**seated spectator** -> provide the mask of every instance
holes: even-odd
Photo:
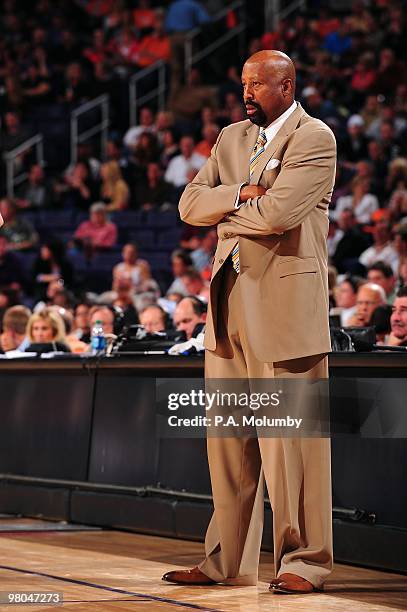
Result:
[[[139,317],[140,323],[145,329],[149,333],[164,332],[166,328],[166,322],[167,316],[164,310],[160,306],[156,305],[151,305],[146,307],[140,312]]]
[[[131,149],[130,161],[136,164],[139,168],[143,170],[147,168],[148,164],[157,160],[159,156],[159,148],[156,136],[151,133],[147,132],[142,134],[141,134],[135,147]]]
[[[351,44],[350,30],[350,26],[349,22],[345,18],[339,22],[339,26],[335,31],[331,32],[325,37],[324,42],[324,47],[330,54],[339,56],[343,54],[350,48]]]
[[[154,121],[154,115],[152,111],[147,107],[143,107],[140,111],[140,115],[139,119],[140,121],[139,125],[131,127],[128,130],[125,134],[123,141],[125,146],[130,150],[134,150],[138,143],[140,136],[144,133],[150,133],[155,134],[156,128]]]
[[[22,80],[22,85],[25,99],[31,108],[48,103],[50,101],[51,93],[51,86],[48,74],[41,73],[39,66],[33,62],[28,65],[27,71]]]
[[[26,336],[26,329],[31,313],[29,309],[21,305],[17,305],[11,307],[6,310],[3,318],[2,325],[3,330],[0,339],[0,346],[4,352],[16,350],[17,351],[24,352],[29,344],[29,340]]]
[[[89,344],[90,340],[90,324],[89,320],[90,306],[87,302],[79,302],[74,308],[74,316],[72,330],[72,334],[76,336],[77,339]]]
[[[119,309],[123,312],[122,326],[127,326],[135,324],[139,322],[132,281],[131,276],[123,272],[123,274],[116,276],[113,281],[113,287],[111,305]]]
[[[122,253],[122,257],[123,261],[116,265],[113,269],[113,279],[126,274],[131,278],[134,293],[138,294],[149,293],[151,298],[158,298],[160,294],[159,286],[152,277],[150,267],[146,260],[139,258],[139,251],[137,243],[128,243],[123,246]]]
[[[354,98],[353,102],[359,105],[363,103],[364,97],[367,93],[371,92],[376,79],[375,60],[374,54],[370,52],[365,52],[360,58],[354,69],[351,81],[351,87],[354,92]]]
[[[167,128],[169,129],[164,130],[162,137],[162,150],[160,156],[160,164],[163,169],[166,169],[172,159],[180,154],[179,147],[176,139],[175,130],[171,128]]]
[[[156,135],[158,139],[159,144],[162,145],[163,143],[163,136],[165,131],[174,127],[174,118],[173,113],[167,110],[163,110],[158,112],[157,113],[155,121],[156,131]]]
[[[165,180],[176,188],[180,193],[191,179],[191,171],[197,171],[204,165],[206,158],[194,152],[194,139],[190,136],[184,136],[180,142],[180,149],[181,153],[170,161],[165,174]]]
[[[219,127],[215,124],[210,124],[203,127],[202,132],[203,139],[196,146],[194,152],[204,157],[209,158],[213,147],[217,140],[220,131]]]
[[[173,317],[175,326],[178,331],[185,331],[187,340],[198,335],[203,329],[206,319],[206,304],[198,298],[193,296],[187,296],[180,301],[177,305]]]
[[[116,225],[108,219],[105,203],[97,202],[92,205],[90,209],[90,217],[88,221],[83,221],[74,233],[74,239],[80,242],[87,254],[91,256],[95,250],[102,250],[111,249],[117,242],[118,231]]]
[[[17,215],[17,207],[14,201],[4,197],[0,202],[0,213],[6,223],[0,230],[0,235],[6,236],[8,243],[8,250],[23,251],[33,248],[38,242],[38,235],[29,221]]]
[[[384,289],[380,286],[373,283],[365,283],[359,287],[356,300],[356,310],[355,314],[348,322],[348,326],[355,326],[362,327],[368,325],[373,312],[378,306],[386,304],[386,295]]]
[[[366,224],[370,223],[372,214],[379,208],[379,203],[377,197],[370,192],[370,181],[368,178],[356,177],[352,181],[352,195],[339,197],[337,201],[335,210],[333,213],[334,220],[338,220],[341,212],[345,209],[353,209],[357,223],[362,224]]]
[[[394,301],[391,319],[391,332],[388,343],[391,345],[400,346],[407,346],[407,286],[403,286],[398,292]]]
[[[20,258],[14,253],[9,250],[9,245],[8,238],[4,235],[0,235],[0,289],[12,289],[18,292],[26,287],[26,280],[21,263]]]
[[[103,201],[106,205],[106,210],[109,211],[122,210],[128,207],[129,201],[129,189],[127,184],[123,179],[119,164],[115,161],[109,161],[101,165],[100,175],[102,180],[100,193]]]
[[[66,67],[65,74],[65,79],[60,89],[58,97],[59,102],[64,102],[73,106],[78,106],[90,98],[90,90],[89,83],[85,76],[84,70],[79,62],[73,62]]]
[[[373,311],[368,325],[375,327],[376,339],[376,344],[380,344],[383,345],[387,344],[388,337],[391,331],[391,324],[392,306],[388,304],[377,306],[377,308]]]
[[[399,256],[400,264],[405,260],[407,260],[407,224],[399,226],[394,238],[393,245]]]
[[[77,43],[76,36],[73,31],[65,27],[60,34],[59,42],[53,52],[54,57],[55,67],[58,73],[65,71],[67,66],[80,61],[82,54],[81,46]]]
[[[392,95],[404,74],[404,65],[397,59],[393,50],[389,48],[384,48],[380,50],[380,59],[377,72],[376,89],[377,92],[387,97]]]
[[[187,295],[187,291],[183,282],[182,277],[188,269],[192,267],[192,261],[190,255],[185,251],[178,249],[173,252],[171,256],[172,270],[173,275],[174,279],[167,291],[167,295],[173,293],[178,293],[184,296]]]
[[[170,58],[170,41],[168,35],[164,33],[163,20],[163,12],[159,9],[155,11],[153,31],[141,40],[136,58],[136,62],[139,68],[146,68],[161,60],[165,62],[168,62]]]
[[[342,143],[339,143],[338,152],[339,157],[346,165],[350,165],[362,159],[366,159],[368,150],[367,151],[368,140],[364,133],[364,121],[360,115],[353,115],[348,119],[347,126],[347,134]]]
[[[335,300],[336,306],[330,309],[330,315],[340,315],[341,326],[347,326],[349,322],[356,312],[356,308],[357,292],[361,282],[356,276],[347,275],[339,284],[334,291]]]
[[[38,163],[31,166],[29,171],[27,184],[22,187],[18,192],[18,196],[17,203],[20,208],[35,210],[46,208],[52,204],[52,193],[49,185],[46,180],[45,174],[43,169]]]
[[[91,203],[96,199],[98,192],[97,185],[92,176],[89,164],[84,161],[79,161],[73,166],[72,170],[67,172],[64,177],[64,184],[56,185],[56,191],[62,195],[63,209],[80,210],[88,210]]]
[[[73,294],[65,288],[60,280],[53,280],[48,285],[44,299],[37,302],[34,307],[33,311],[38,312],[46,307],[55,306],[62,308],[71,309],[74,299]]]
[[[102,64],[108,60],[110,55],[108,45],[105,39],[105,34],[103,29],[97,29],[93,31],[92,42],[92,46],[84,48],[83,55],[92,65]]]
[[[26,335],[29,341],[26,352],[38,352],[43,353],[55,351],[71,352],[66,342],[66,335],[63,321],[59,314],[52,311],[49,309],[45,308],[40,311],[32,314],[27,324]]]
[[[380,134],[379,141],[383,150],[384,158],[389,162],[394,159],[399,157],[402,153],[403,147],[403,142],[397,136],[395,132],[394,122],[390,121],[383,121],[380,127]]]
[[[152,9],[150,5],[151,4],[149,0],[138,0],[137,7],[133,10],[133,14],[134,24],[137,30],[143,35],[150,31],[154,28],[155,24],[156,24],[157,12]]]
[[[212,262],[216,248],[217,244],[217,235],[216,230],[210,230],[201,238],[200,245],[196,249],[192,251],[191,256],[192,261],[195,268],[201,273],[211,268]]]
[[[336,118],[338,114],[336,107],[330,100],[325,100],[316,87],[312,86],[308,86],[302,91],[302,95],[304,103],[304,108],[310,115],[323,121],[326,121],[331,118]]]
[[[209,295],[209,284],[205,283],[200,273],[197,270],[191,269],[185,272],[181,277],[181,279],[186,289],[188,295],[198,297],[206,302],[208,301]]]
[[[72,174],[77,164],[84,163],[89,173],[90,179],[96,183],[99,180],[101,163],[94,153],[92,143],[88,141],[84,142],[77,143],[76,154],[76,162],[70,163],[64,172],[64,176],[68,176]],[[108,144],[107,146],[107,158],[108,156]]]
[[[386,176],[387,172],[387,162],[383,147],[379,141],[375,140],[371,140],[368,145],[368,159],[372,165],[372,175],[376,177],[382,177]]]
[[[125,23],[123,27],[116,33],[114,38],[111,42],[110,48],[111,48],[113,57],[112,62],[115,67],[119,67],[120,74],[128,74],[129,72],[136,63],[140,42],[133,29],[129,24]]]
[[[367,275],[368,281],[380,285],[384,289],[386,294],[387,304],[392,304],[395,298],[396,293],[395,289],[396,285],[396,277],[393,271],[392,267],[382,261],[377,261],[368,268],[368,273]]]
[[[89,316],[90,326],[91,332],[97,321],[99,320],[101,324],[106,337],[108,341],[115,337],[115,320],[116,318],[114,309],[106,306],[100,306],[94,305],[90,310]]]
[[[137,186],[135,198],[138,206],[145,210],[149,210],[163,207],[167,209],[171,206],[171,185],[164,180],[160,166],[158,163],[150,162],[147,167],[147,181],[140,181]]]
[[[6,152],[12,150],[23,143],[32,135],[29,129],[21,123],[21,119],[20,115],[17,111],[13,111],[7,111],[4,116],[4,122],[2,126],[0,141],[0,148]]]
[[[48,241],[41,246],[39,254],[33,265],[33,276],[35,283],[35,296],[36,300],[46,300],[47,290],[51,282],[57,282],[62,289],[64,286],[71,287],[73,282],[73,270],[72,265],[66,257],[64,244],[60,241],[56,239]]]
[[[393,270],[395,274],[397,274],[399,263],[399,256],[391,241],[391,225],[386,214],[382,214],[375,222],[373,228],[373,238],[374,242],[372,246],[368,248],[360,255],[359,260],[361,264],[368,268],[378,261],[381,261],[388,264]]]
[[[332,261],[339,273],[343,273],[350,272],[355,274],[364,273],[364,269],[358,260],[359,256],[367,246],[369,244],[367,235],[363,233],[357,225],[355,215],[353,209],[345,208],[338,216],[338,226],[340,234],[336,241],[336,247],[332,257]]]
[[[59,315],[62,319],[64,324],[65,336],[65,342],[69,348],[72,353],[79,354],[83,353],[88,352],[90,348],[88,344],[79,339],[72,331],[73,327],[74,319],[73,315],[71,311],[65,308],[55,305],[49,307],[49,310]]]
[[[364,121],[364,124],[366,128],[366,133],[368,137],[372,137],[370,130],[370,128],[374,122],[378,119],[379,115],[380,108],[378,96],[374,94],[371,94],[366,97],[365,103],[360,113],[361,116]]]

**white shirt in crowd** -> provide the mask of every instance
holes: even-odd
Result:
[[[188,174],[191,170],[195,170],[199,171],[208,159],[197,153],[192,153],[191,157],[187,159],[182,155],[178,155],[171,160],[165,174],[165,180],[176,187],[181,187],[186,185],[189,181]]]
[[[331,214],[334,219],[338,220],[341,212],[346,209],[352,209],[358,223],[363,224],[369,223],[371,220],[371,216],[379,207],[379,203],[377,197],[373,194],[368,193],[364,195],[355,207],[353,205],[353,195],[339,197],[337,201],[335,209]]]
[[[149,126],[137,125],[139,126],[134,126],[128,129],[124,136],[123,143],[124,141],[125,146],[129,148],[134,147],[138,144],[139,139],[142,134],[147,132],[154,134],[156,133],[156,127],[153,125]]]
[[[395,275],[399,274],[398,273],[399,263],[399,256],[397,252],[390,242],[387,245],[379,249],[374,245],[365,250],[360,256],[359,259],[360,263],[367,268],[377,262],[382,261],[388,264],[392,268]]]

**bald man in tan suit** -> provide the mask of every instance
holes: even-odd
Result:
[[[290,59],[279,51],[266,51],[254,54],[243,66],[242,80],[248,119],[223,129],[207,162],[181,197],[179,208],[183,220],[197,226],[217,225],[219,242],[215,256],[205,337],[205,378],[250,379],[289,378],[311,380],[328,378],[327,354],[330,350],[328,315],[327,253],[328,209],[335,177],[336,146],[333,134],[324,123],[307,115],[295,99],[295,69]],[[166,573],[163,579],[180,584],[256,584],[263,523],[263,472],[272,506],[275,573],[269,589],[276,593],[308,593],[321,588],[332,569],[332,543],[330,438],[285,437],[233,438],[208,437],[208,455],[214,502],[214,513],[206,535],[206,557],[199,567]]]

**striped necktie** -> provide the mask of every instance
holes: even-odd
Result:
[[[262,153],[264,152],[266,143],[267,143],[267,138],[264,130],[260,130],[259,134],[256,142],[250,159],[249,170],[249,180],[251,179],[255,168]],[[233,267],[238,274],[240,270],[239,249],[239,243],[237,243],[233,250],[231,255]]]

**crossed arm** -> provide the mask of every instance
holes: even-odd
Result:
[[[220,137],[214,147],[208,162],[186,189],[180,201],[181,218],[192,225],[219,225],[217,233],[226,232],[233,236],[249,236],[279,234],[298,226],[332,188],[335,167],[336,151],[335,140],[329,131],[321,127],[311,132],[300,129],[295,132],[287,148],[279,175],[271,188],[267,190],[260,185],[247,185],[241,188],[240,200],[244,204],[237,209],[234,206],[239,184],[227,186],[220,184],[217,156]]]

